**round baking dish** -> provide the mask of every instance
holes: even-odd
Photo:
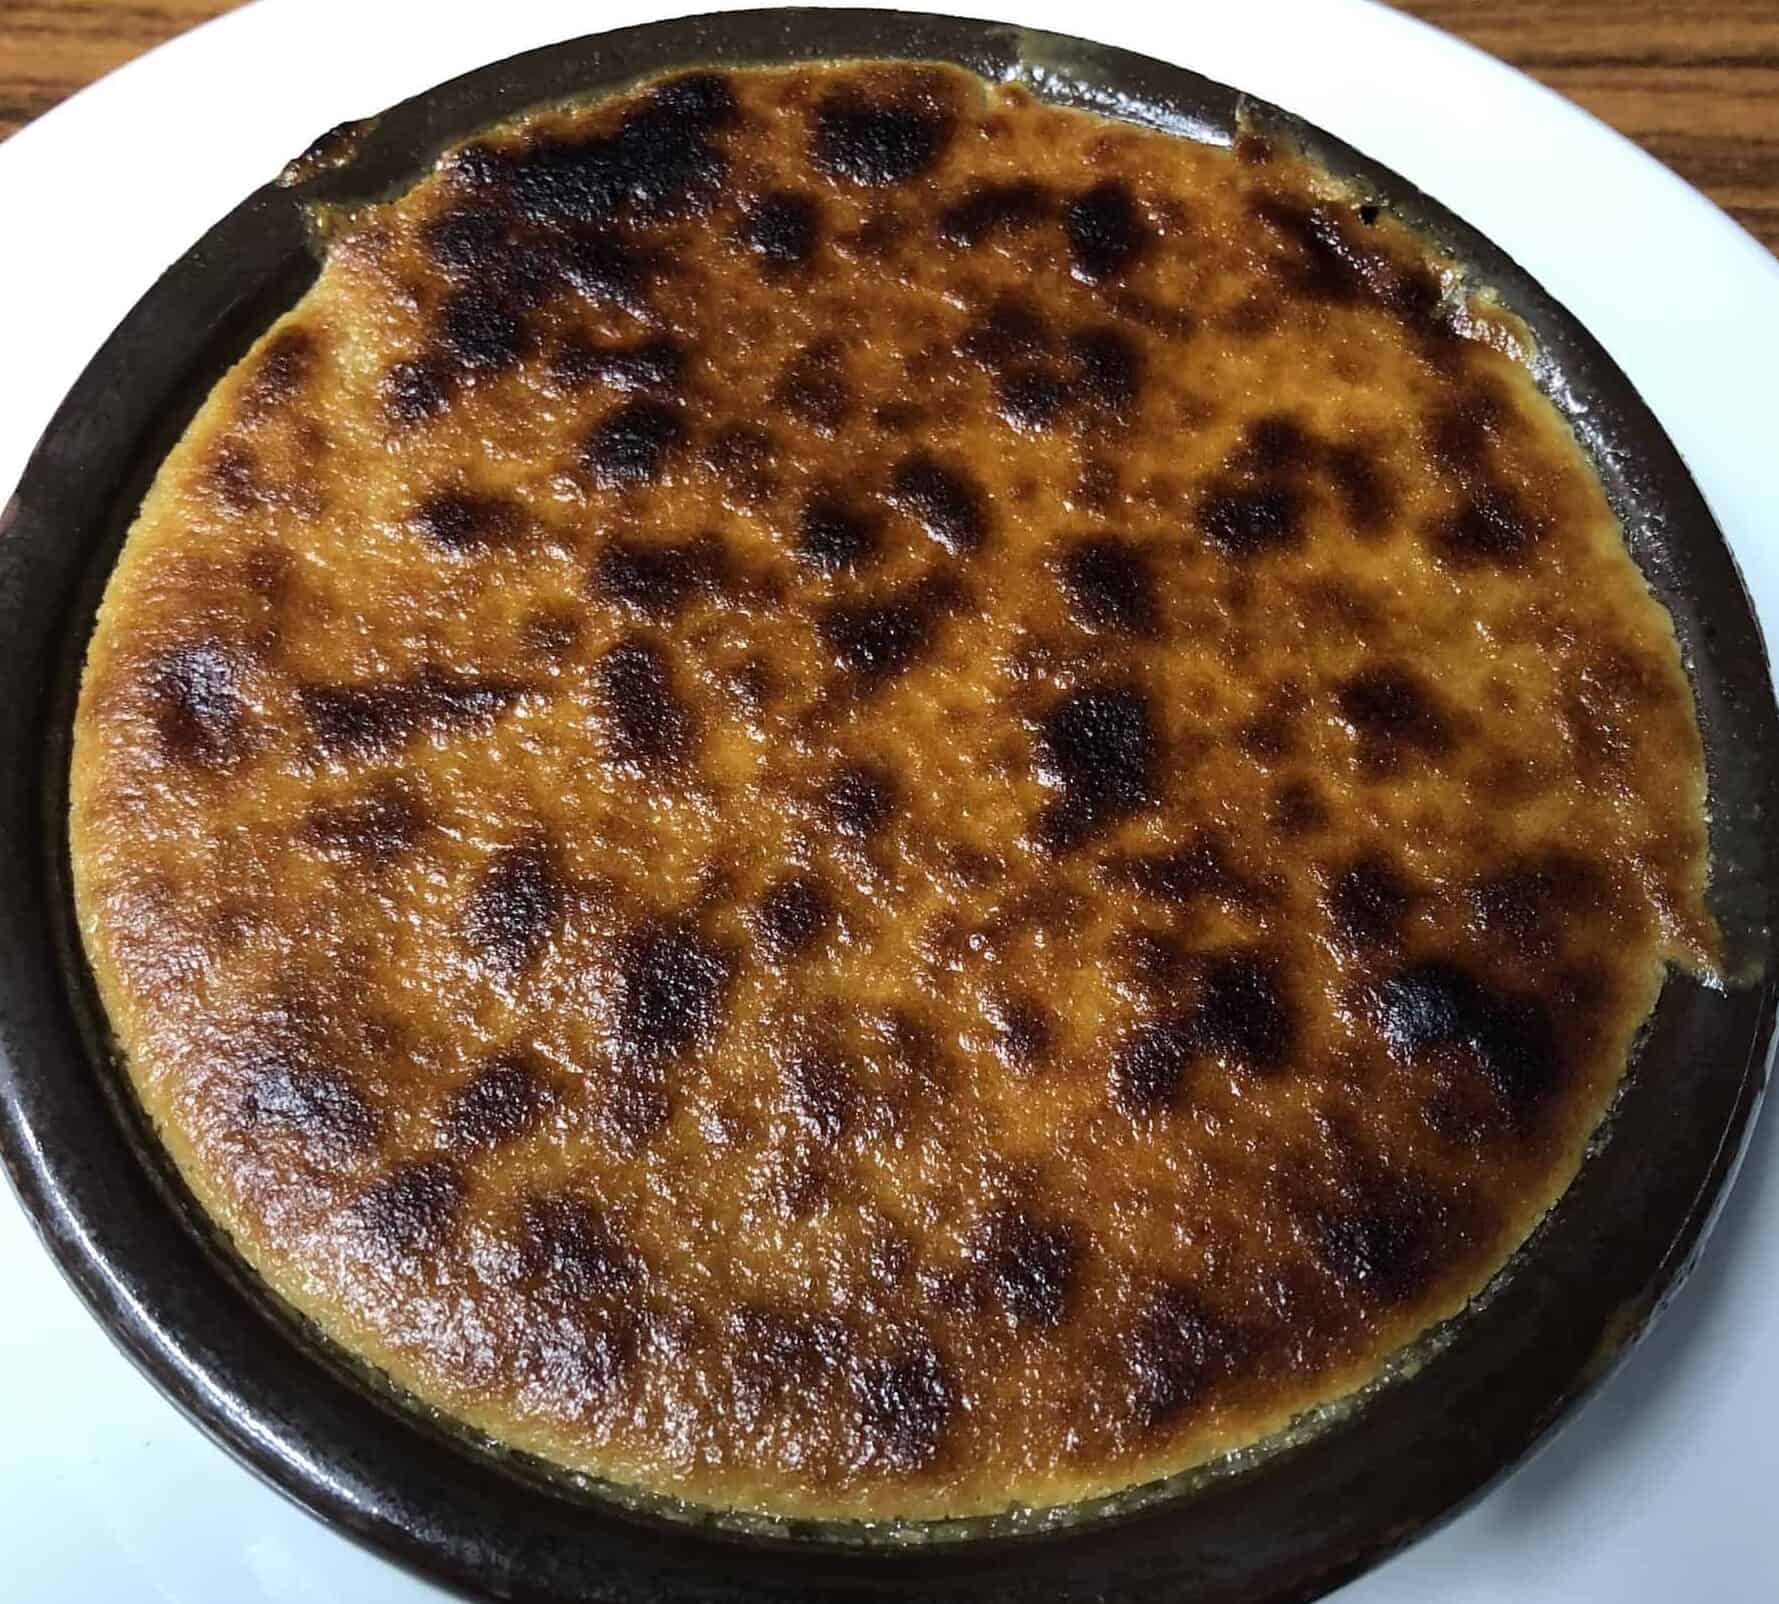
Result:
[[[223,1446],[327,1521],[433,1577],[483,1595],[545,1599],[855,1598],[910,1593],[928,1599],[1298,1599],[1326,1592],[1454,1511],[1513,1464],[1621,1357],[1690,1266],[1740,1154],[1764,1083],[1774,1017],[1772,926],[1778,886],[1764,846],[1766,819],[1779,794],[1779,727],[1757,625],[1727,549],[1670,443],[1599,345],[1495,248],[1403,181],[1296,119],[1175,67],[1056,35],[905,13],[780,10],[688,19],[571,42],[495,64],[328,136],[203,238],[138,305],[88,368],[50,426],[0,527],[0,813],[0,1149],[46,1243],[91,1308],[154,1381]],[[1211,140],[1228,140],[1239,122],[1273,126],[1452,250],[1538,337],[1544,382],[1593,455],[1645,574],[1673,615],[1696,695],[1711,782],[1713,893],[1736,983],[1722,991],[1670,976],[1609,1124],[1579,1179],[1487,1296],[1370,1391],[1261,1452],[1060,1517],[867,1530],[737,1521],[677,1511],[541,1472],[433,1422],[303,1327],[214,1241],[152,1140],[111,1063],[73,929],[66,874],[66,749],[75,686],[97,596],[143,489],[215,379],[315,276],[305,208],[380,195],[418,176],[441,146],[535,103],[604,91],[670,68],[852,57],[944,59],[992,77],[1017,75],[1041,96]]]

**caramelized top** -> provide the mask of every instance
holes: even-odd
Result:
[[[157,478],[103,604],[78,714],[71,834],[84,933],[131,1075],[190,1185],[279,1292],[435,1405],[549,1459],[696,1499],[796,1514],[944,1515],[1069,1499],[1177,1469],[1349,1389],[1483,1282],[1571,1177],[1669,960],[1708,961],[1701,748],[1672,630],[1628,558],[1596,477],[1524,368],[1525,337],[1406,229],[1290,151],[1251,135],[1228,151],[1054,107],[956,71],[871,65],[685,76],[490,132],[393,202],[332,219],[321,280],[221,384]]]

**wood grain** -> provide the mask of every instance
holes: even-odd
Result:
[[[1528,72],[1627,135],[1715,200],[1768,246],[1779,251],[1779,0],[1699,0],[1678,4],[1649,0],[1406,0],[1399,8],[1454,33]]]
[[[1618,128],[1715,199],[1769,246],[1779,251],[1779,0],[1697,0],[1687,5],[1665,0],[1400,0],[1402,9],[1457,34],[1527,71]],[[164,39],[230,8],[229,0],[165,0],[136,4],[98,0],[0,0],[0,138],[87,83]]]

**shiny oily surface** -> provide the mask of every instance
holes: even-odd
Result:
[[[131,1078],[192,1190],[281,1294],[436,1406],[549,1459],[695,1500],[794,1514],[930,1516],[1066,1500],[1148,1479],[1248,1440],[1351,1386],[1478,1288],[1570,1179],[1669,962],[1708,964],[1702,760],[1673,632],[1629,560],[1596,478],[1521,364],[1523,334],[1464,295],[1426,246],[1288,150],[1251,136],[1229,151],[1048,106],[953,70],[879,66],[680,76],[603,106],[547,112],[455,152],[405,198],[328,220],[322,279],[221,385],[158,477],[101,608],[77,720],[71,829],[82,930]]]

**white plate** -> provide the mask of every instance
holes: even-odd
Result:
[[[1584,113],[1500,64],[1392,11],[1355,0],[1246,0],[1207,6],[958,0],[960,8],[1160,55],[1289,107],[1410,177],[1505,247],[1587,324],[1625,368],[1680,446],[1734,546],[1769,634],[1779,635],[1779,558],[1769,484],[1779,411],[1769,386],[1779,369],[1779,263],[1697,193]],[[0,146],[0,206],[9,245],[0,260],[0,487],[15,484],[31,445],[91,353],[160,270],[317,133],[488,61],[550,41],[674,14],[683,6],[539,0],[418,7],[395,0],[260,0],[130,64]],[[1548,1451],[1455,1524],[1349,1589],[1349,1604],[1712,1600],[1768,1604],[1779,1590],[1779,1432],[1779,1121],[1766,1119],[1700,1268],[1647,1343]],[[342,1599],[414,1604],[440,1595],[345,1542],[265,1488],[187,1425],[117,1353],[57,1276],[13,1201],[0,1203],[0,1543],[6,1596],[24,1603],[155,1598],[173,1604],[263,1604]]]

